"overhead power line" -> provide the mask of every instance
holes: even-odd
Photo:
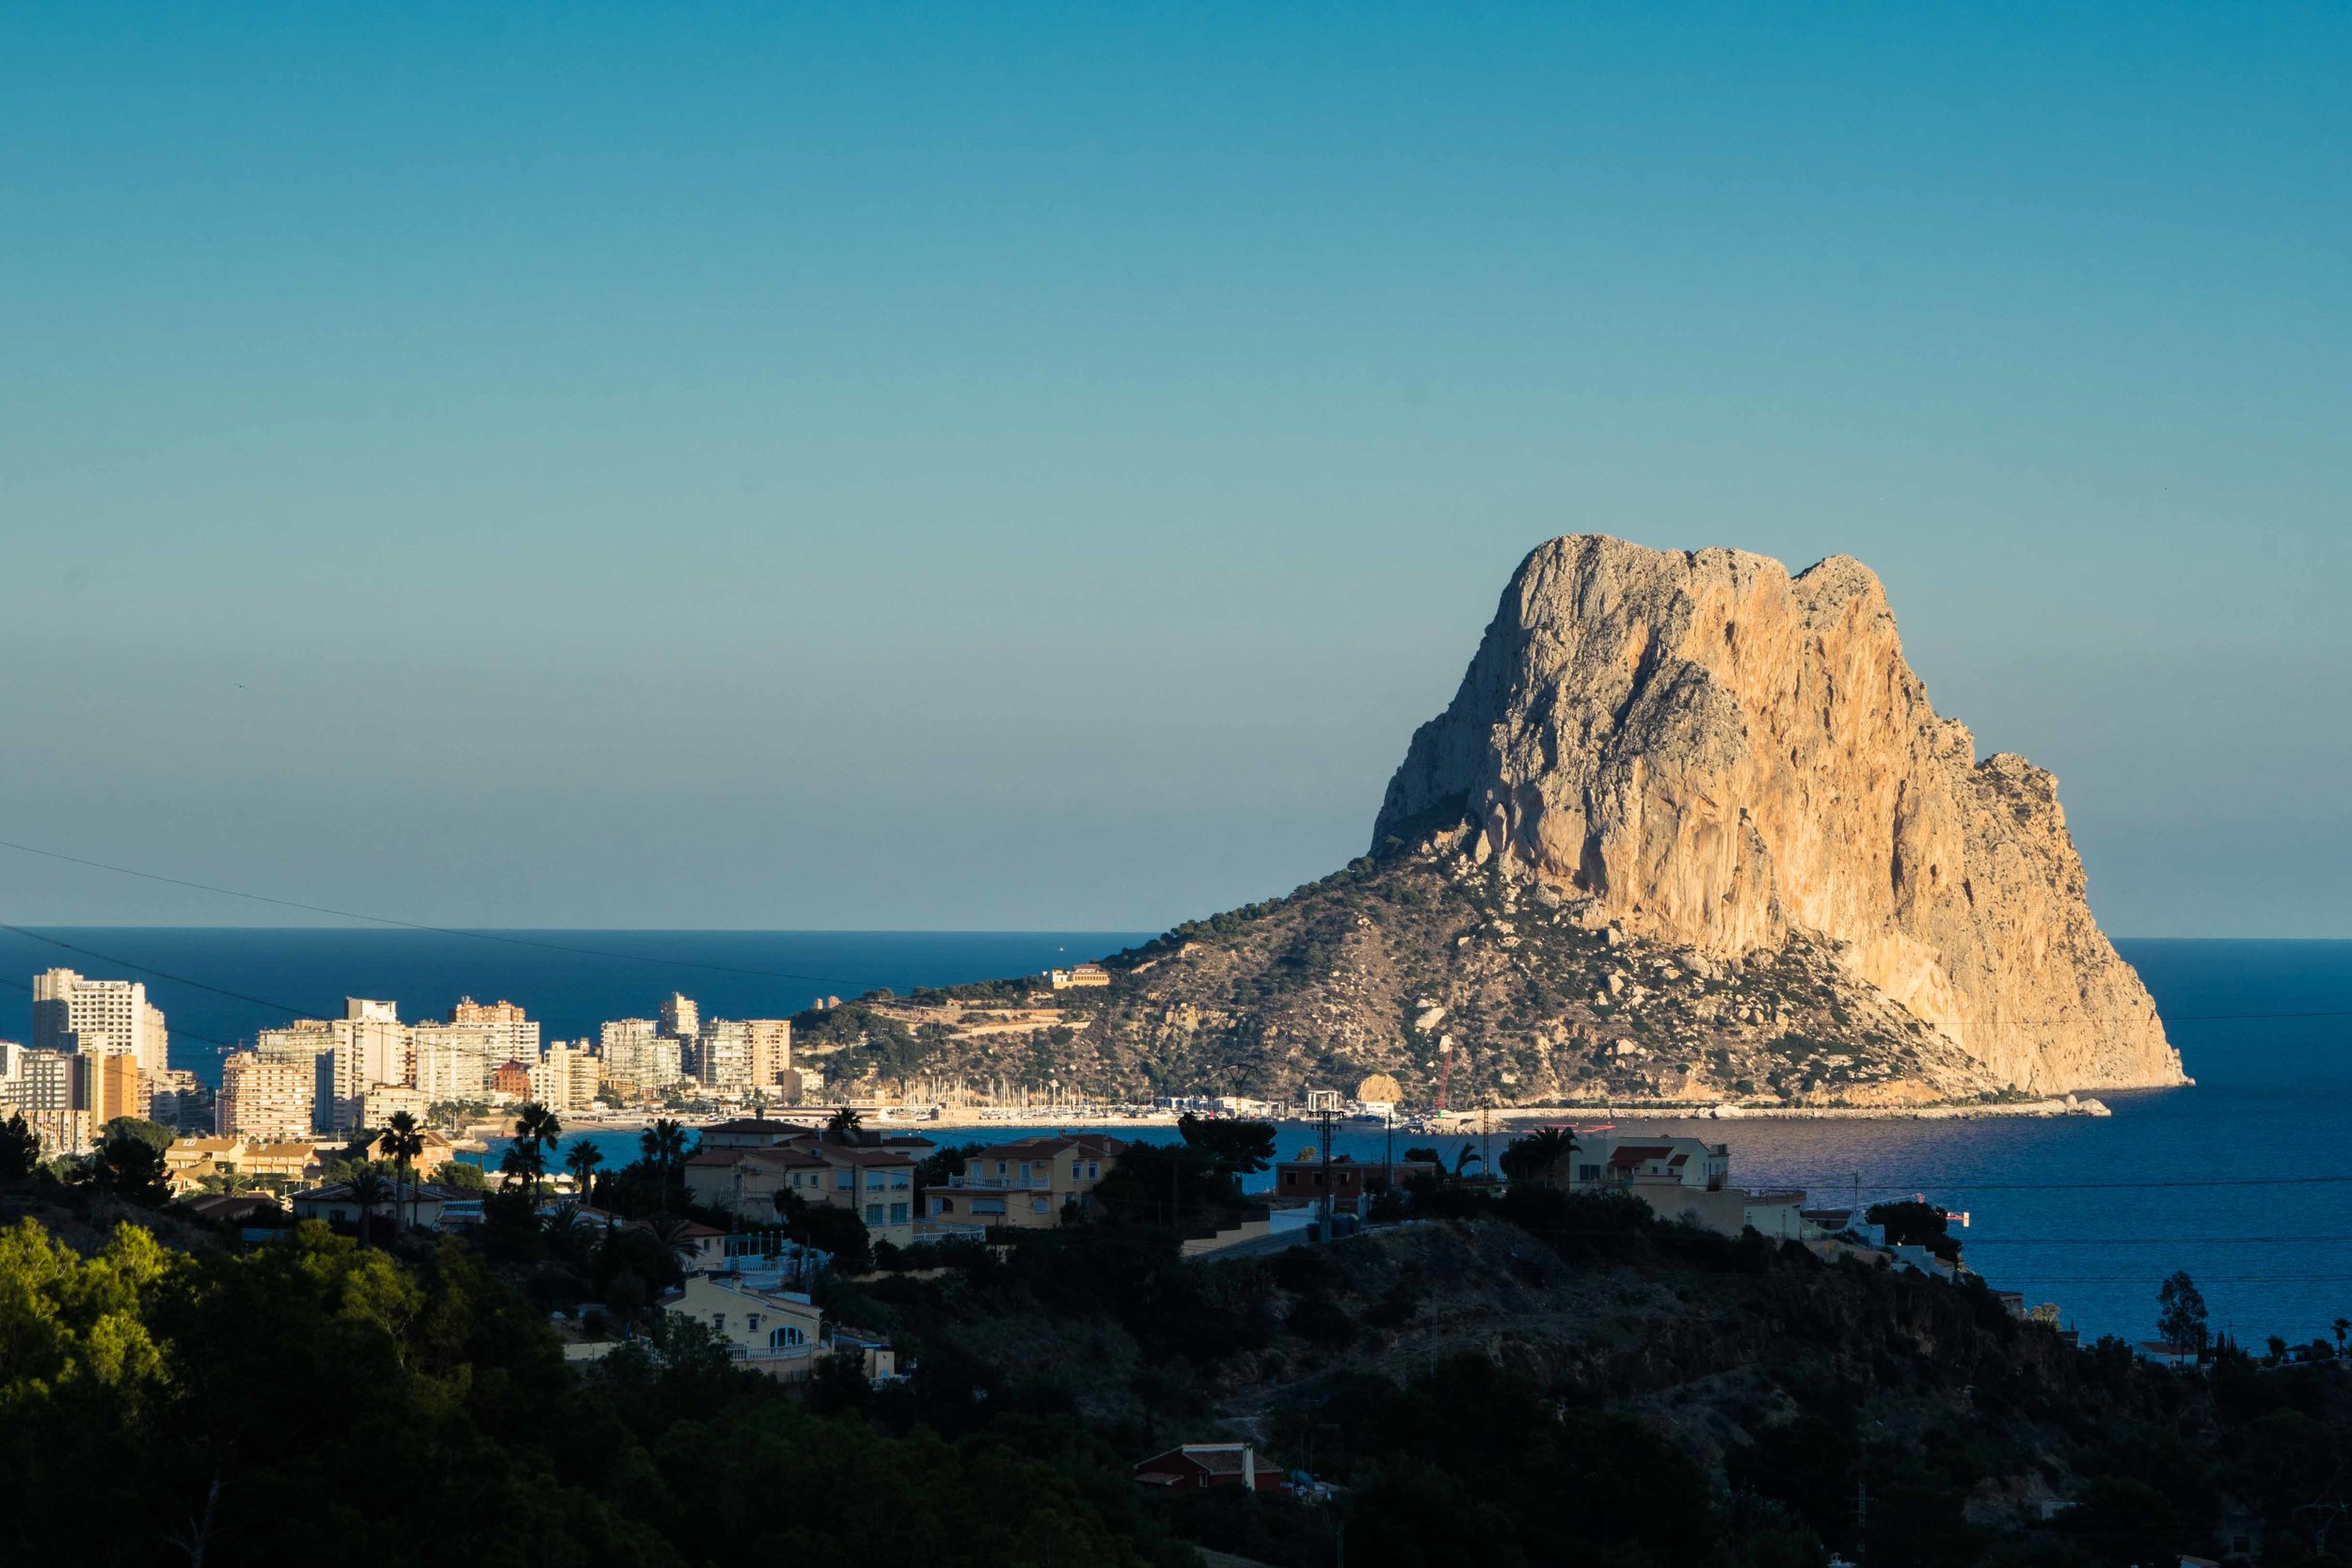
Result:
[[[192,1039],[213,1046],[221,1051],[232,1051],[238,1049],[237,1045],[174,1025],[167,1025],[168,1034],[175,1042],[184,1039]],[[34,990],[30,985],[0,976],[0,984],[30,995]]]
[[[135,878],[297,911],[425,933],[660,966],[793,980],[807,983],[873,988],[888,985],[887,981],[792,972],[631,953],[528,938],[506,933],[451,927],[319,905],[176,878],[0,839],[0,848]]]
[[[41,934],[37,931],[0,921],[0,929],[72,953],[150,974],[200,990],[286,1013],[294,1017],[325,1017],[319,1009],[303,1007],[223,988]]]

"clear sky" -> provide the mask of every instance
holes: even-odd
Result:
[[[1565,531],[1872,563],[1939,707],[2058,771],[2104,923],[2122,934],[2352,934],[2352,8],[2185,7],[11,7],[0,78],[0,837],[413,919],[485,925],[1144,928],[1284,890],[1357,854],[1411,727],[1443,706],[1518,557]],[[187,924],[279,916],[0,853],[0,918]]]

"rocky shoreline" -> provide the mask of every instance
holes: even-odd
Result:
[[[1724,1103],[1703,1104],[1632,1101],[1511,1109],[1502,1119],[1515,1124],[1581,1118],[1597,1116],[1637,1116],[1674,1119],[1962,1120],[2004,1117],[2110,1117],[2113,1111],[2098,1099],[2069,1094],[2061,1097],[2001,1102],[1867,1106],[1798,1106]]]

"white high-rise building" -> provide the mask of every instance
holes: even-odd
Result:
[[[481,1101],[487,1097],[490,1074],[507,1055],[493,1053],[496,1044],[492,1028],[482,1024],[420,1022],[410,1030],[413,1084],[432,1103],[454,1101]]]
[[[355,1132],[362,1125],[363,1099],[373,1087],[407,1084],[411,1071],[412,1044],[409,1030],[399,1022],[395,1003],[347,997],[345,1017],[333,1024],[334,1040],[331,1083],[331,1130]]]
[[[754,1045],[750,1024],[740,1021],[711,1020],[691,1045],[692,1076],[705,1086],[723,1093],[746,1093],[753,1085]]]
[[[646,1057],[657,1037],[657,1022],[646,1018],[606,1021],[600,1027],[603,1075],[617,1096],[631,1100],[649,1085]]]
[[[311,1132],[333,1132],[336,1122],[337,1021],[303,1019],[278,1028],[258,1031],[254,1037],[252,1053],[261,1063],[298,1069],[306,1074],[310,1087],[306,1100],[315,1119]]]
[[[662,1035],[657,1020],[628,1019],[606,1022],[601,1027],[602,1067],[605,1081],[612,1085],[615,1094],[630,1100],[644,1094],[660,1095],[681,1081],[683,1072],[680,1040]]]
[[[529,1069],[532,1098],[558,1113],[581,1111],[596,1099],[600,1082],[601,1061],[588,1040],[573,1042],[554,1041]]]
[[[667,1037],[682,1040],[693,1039],[700,1034],[698,1004],[680,993],[674,993],[660,1008],[660,1033]]]
[[[149,1002],[142,982],[89,979],[70,969],[60,968],[36,974],[33,981],[34,1049],[88,1055],[129,1054],[135,1058],[142,1072],[159,1078],[168,1068],[168,1038],[163,1013]]]
[[[492,1033],[492,1067],[510,1059],[529,1065],[541,1054],[540,1023],[528,1020],[523,1007],[502,1000],[493,1005],[477,1004],[469,997],[465,997],[452,1009],[451,1023],[486,1026]]]

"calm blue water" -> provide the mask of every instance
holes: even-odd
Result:
[[[2218,1326],[2257,1344],[2269,1332],[2306,1341],[2352,1310],[2352,942],[2119,941],[2148,982],[2197,1087],[2107,1096],[2114,1117],[1963,1122],[1658,1122],[1626,1117],[1620,1124],[1678,1128],[1732,1145],[1734,1180],[1756,1185],[1804,1185],[1825,1201],[1926,1194],[1969,1214],[1968,1258],[1997,1285],[2058,1303],[2087,1334],[2152,1335],[2156,1284],[2177,1267],[2198,1278]],[[221,1046],[299,1011],[332,1017],[347,993],[398,1000],[404,1018],[440,1015],[462,994],[522,1003],[553,1037],[592,1037],[604,1018],[650,1015],[673,988],[697,998],[710,1016],[775,1016],[798,1010],[818,994],[941,984],[1022,973],[1132,945],[1143,933],[512,932],[507,935],[626,955],[610,958],[421,933],[329,930],[46,929],[42,934],[108,956],[73,955],[0,931],[0,976],[24,976],[60,961],[93,974],[144,978],[173,1026],[175,1060],[213,1077]],[[1380,1153],[1381,1134],[1348,1132],[1341,1147],[1363,1158]],[[0,1036],[29,1034],[29,1005],[19,999]],[[629,1158],[634,1135],[610,1134],[609,1160]],[[167,975],[202,981],[258,1002],[200,991]],[[1282,1152],[1310,1141],[1304,1127],[1283,1130]],[[2345,1179],[2331,1182],[2269,1183],[2280,1177]]]

